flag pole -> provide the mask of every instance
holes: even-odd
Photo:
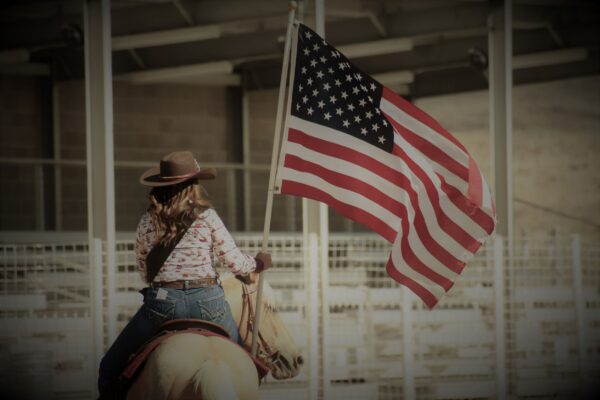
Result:
[[[297,5],[296,1],[290,1],[287,27],[284,51],[278,98],[272,155],[269,180],[266,210],[261,251],[263,252],[267,251],[273,203],[275,176],[277,161],[277,156],[279,152],[280,139],[280,135],[282,127],[283,101],[284,103],[286,81],[289,73],[289,65],[291,36]],[[259,274],[259,279],[255,310],[255,318],[252,338],[251,351],[252,355],[256,355],[257,345],[257,340],[261,314],[261,306],[264,281],[266,271]]]

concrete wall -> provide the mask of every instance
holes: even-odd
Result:
[[[515,87],[514,92],[514,164],[515,230],[531,232],[580,232],[593,239],[600,237],[599,218],[600,202],[600,92],[589,88],[600,87],[600,75],[562,81]],[[117,82],[114,87],[115,157],[117,161],[157,161],[163,153],[179,149],[188,149],[196,153],[200,162],[241,162],[241,125],[238,112],[241,100],[237,91],[218,88],[206,88],[190,85],[160,85],[136,86]],[[50,132],[43,125],[45,110],[42,84],[37,80],[4,78],[0,82],[0,139],[2,156],[43,157]],[[466,145],[489,179],[489,171],[488,92],[466,93],[420,99],[417,104],[437,119]],[[32,191],[25,189],[33,186],[33,169],[29,167],[13,167],[2,164],[0,178],[3,186],[11,189],[1,198],[0,229],[35,229]],[[84,87],[82,82],[60,83],[61,157],[69,159],[83,159],[85,155]],[[270,164],[277,90],[249,92],[251,164]],[[117,230],[133,230],[146,204],[146,189],[136,182],[144,168],[118,167],[116,171]],[[85,168],[64,166],[62,175],[63,227],[67,230],[86,229]],[[232,231],[243,229],[241,173],[236,174],[236,181],[227,181],[233,177],[222,172],[218,179],[206,185],[217,208]],[[275,196],[272,230],[301,230],[301,200],[286,196]],[[251,230],[262,230],[268,172],[252,172],[251,177]],[[330,211],[330,230],[362,230],[361,226],[347,221]]]
[[[600,238],[600,103],[600,76],[589,77],[515,87],[513,94],[513,112],[514,118],[513,151],[514,215],[515,233],[524,232],[532,233],[554,231],[565,234],[579,232],[588,237]],[[417,100],[417,105],[428,112],[437,119],[465,145],[484,172],[490,183],[490,166],[489,105],[487,92],[472,92]]]
[[[195,153],[200,163],[237,161],[231,145],[235,141],[234,134],[238,130],[228,104],[235,100],[235,94],[227,90],[210,88],[199,88],[192,85],[154,85],[136,86],[117,82],[113,87],[114,107],[114,155],[116,161],[144,161],[153,162],[157,165],[161,156],[171,151],[187,149]],[[60,110],[61,157],[65,159],[85,159],[85,89],[82,81],[60,83],[59,92]],[[146,206],[148,189],[137,182],[145,167],[116,167],[115,172],[116,220],[117,230],[133,230]],[[86,174],[84,167],[64,167],[62,176],[63,230],[85,230],[87,225]],[[224,191],[227,175],[205,185],[218,211],[227,215]]]
[[[37,79],[18,77],[6,77],[0,76],[0,157],[22,157],[27,158],[44,156],[43,139],[44,133],[48,131],[44,104],[44,86],[42,81]],[[14,165],[0,164],[0,182],[1,186],[0,207],[0,229],[36,229],[35,206],[35,191],[34,168],[26,165]]]

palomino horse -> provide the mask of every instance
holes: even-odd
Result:
[[[130,388],[127,395],[128,400],[154,399],[159,400],[192,399],[215,400],[254,400],[259,398],[258,375],[254,364],[251,359],[241,347],[224,338],[212,336],[203,336],[191,333],[182,333],[167,337],[149,357],[144,368]],[[274,299],[272,290],[265,281],[263,296],[257,355],[268,367],[275,379],[286,379],[296,376],[303,361],[299,351],[289,333],[282,322],[273,303]],[[234,318],[238,323],[240,335],[249,349],[252,339],[252,327],[257,284],[244,285],[233,276],[222,277],[222,284]]]

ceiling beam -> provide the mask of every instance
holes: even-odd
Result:
[[[14,49],[12,50],[8,50],[0,52],[0,64],[9,64],[24,63],[30,61],[30,52],[26,49]]]
[[[122,50],[135,49],[183,43],[194,42],[215,39],[225,36],[232,35],[238,35],[255,32],[260,30],[267,26],[271,27],[284,28],[285,22],[282,18],[283,14],[277,14],[271,16],[227,22],[216,24],[205,25],[140,33],[113,37],[112,42],[112,47],[114,51]]]
[[[380,36],[385,37],[387,36],[387,30],[384,23],[378,15],[374,11],[370,9],[360,10],[350,10],[346,8],[340,9],[336,9],[328,8],[325,13],[329,20],[332,21],[337,18],[352,19],[364,18],[369,19],[375,28],[378,32]]]
[[[112,49],[115,51],[136,49],[215,39],[229,35],[239,35],[257,31],[264,22],[264,18],[244,20],[220,24],[207,25],[143,33],[113,37],[112,42]],[[411,51],[415,46],[432,45],[439,42],[483,36],[487,36],[487,28],[483,26],[473,28],[455,29],[403,37],[398,37],[372,41],[355,43],[338,46],[341,52],[350,58],[366,57],[407,51]],[[546,24],[540,23],[531,23],[517,28],[521,30],[546,29]],[[271,16],[271,20],[281,20],[280,16]]]
[[[218,74],[193,77],[178,78],[160,81],[163,83],[171,83],[194,84],[205,86],[232,87],[237,87],[241,86],[241,75],[233,73],[231,74]]]
[[[414,80],[414,74],[412,71],[408,71],[393,71],[384,73],[374,74],[373,78],[385,86],[396,84],[411,84]]]
[[[0,75],[36,76],[50,76],[51,72],[51,68],[48,64],[36,63],[25,63],[5,64],[0,64]]]
[[[339,46],[338,49],[342,53],[348,58],[354,58],[374,56],[392,53],[411,51],[414,46],[412,38],[391,38],[376,41],[364,42]]]
[[[170,82],[191,83],[214,86],[241,86],[241,76],[234,72],[234,63],[230,61],[217,61],[214,62],[148,70],[123,74],[114,77],[116,79],[137,84],[146,84]],[[517,55],[513,57],[513,69],[518,70],[583,61],[589,58],[589,51],[585,48],[570,48],[557,50]],[[434,70],[438,71],[446,69],[466,68],[470,65],[466,62],[458,64],[454,63],[444,64],[412,70],[395,70],[376,74],[372,77],[383,84],[392,88],[397,87],[404,93],[409,84],[413,83],[417,74]]]
[[[192,82],[220,86],[238,86],[242,83],[239,75],[233,73],[233,64],[229,61],[215,61],[217,62],[204,63],[164,68],[154,69],[122,74],[115,77],[116,79],[130,82],[136,84],[146,84],[164,82]]]
[[[513,58],[513,69],[523,69],[576,62],[585,60],[589,57],[589,53],[587,49],[582,47],[576,48],[569,48],[557,50],[531,53],[515,56]]]
[[[125,50],[167,45],[181,43],[200,41],[218,38],[221,36],[221,31],[218,25],[206,25],[187,28],[174,29],[119,36],[112,38],[112,51]]]

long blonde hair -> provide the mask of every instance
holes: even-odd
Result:
[[[179,232],[187,227],[186,222],[196,217],[207,209],[212,208],[212,205],[208,199],[206,191],[196,178],[195,179],[174,185],[158,187],[153,188],[149,195],[150,205],[148,209],[155,227],[157,240],[156,244],[167,246],[174,240]]]

